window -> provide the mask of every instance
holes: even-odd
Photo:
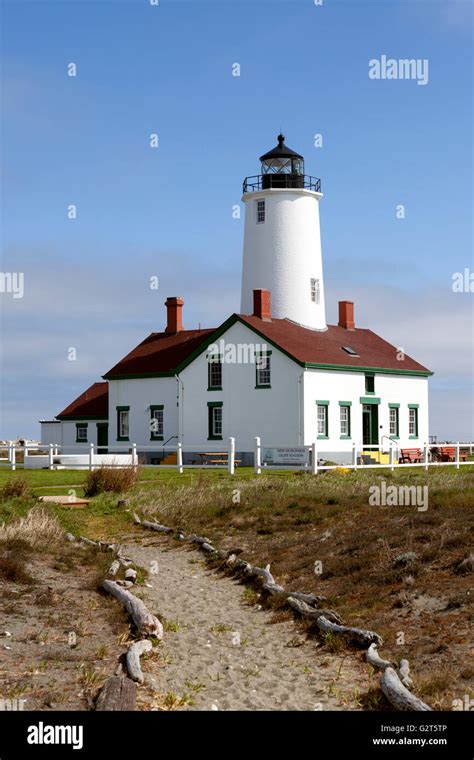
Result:
[[[351,402],[339,402],[340,410],[340,435],[341,439],[347,439],[351,437]]]
[[[311,301],[317,304],[321,303],[320,302],[320,283],[319,279],[311,278],[310,282],[311,286]]]
[[[257,203],[257,223],[264,223],[265,221],[265,200],[258,200]]]
[[[150,405],[150,440],[163,440],[163,432],[164,426],[163,422],[164,418],[164,405]]]
[[[399,404],[389,404],[389,435],[393,438],[399,438]]]
[[[223,406],[222,402],[208,402],[208,440],[222,440],[222,436]]]
[[[342,349],[343,350],[351,356],[358,357],[359,355],[354,349],[348,346],[343,346]]]
[[[87,423],[76,423],[76,442],[87,442],[88,438],[87,431],[88,427]]]
[[[256,366],[256,388],[271,388],[271,352],[264,353],[255,356]]]
[[[208,358],[208,390],[222,390],[222,365],[221,356],[211,355]]]
[[[418,405],[409,405],[409,438],[418,438]]]
[[[129,441],[129,411],[130,407],[117,407],[117,440]]]
[[[317,431],[318,439],[324,438],[328,438],[328,401],[320,402],[322,401],[317,401]]]
[[[368,393],[375,393],[375,376],[372,374],[366,374],[365,377],[365,392]]]

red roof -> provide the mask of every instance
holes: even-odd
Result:
[[[398,359],[399,350],[369,330],[357,328],[353,331],[337,326],[328,326],[327,331],[316,331],[301,326],[286,319],[276,319],[266,321],[254,316],[234,314],[217,329],[183,330],[176,334],[152,333],[108,372],[103,377],[107,379],[117,379],[123,377],[173,375],[189,363],[194,354],[198,354],[227,330],[238,319],[289,355],[300,364],[362,368],[430,374],[430,370],[405,354],[403,361]],[[355,353],[347,352],[344,347],[348,348]]]
[[[59,420],[68,419],[72,420],[77,419],[108,419],[108,382],[97,382],[92,385],[63,410],[60,414],[56,415]]]
[[[148,376],[174,374],[175,368],[188,358],[191,353],[200,348],[215,331],[215,329],[205,329],[201,330],[183,330],[175,334],[170,334],[165,332],[157,333],[152,333],[102,377],[106,379],[142,375]]]
[[[357,328],[351,331],[339,326],[329,325],[327,331],[317,331],[306,328],[285,319],[274,319],[266,322],[255,316],[239,315],[240,320],[258,332],[302,364],[335,365],[385,369],[412,372],[432,373],[428,369],[405,354],[403,360],[397,358],[400,353],[398,349],[368,329]],[[351,349],[358,355],[350,355],[343,347]]]

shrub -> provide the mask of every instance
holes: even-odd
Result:
[[[84,483],[84,495],[87,497],[92,497],[104,492],[122,493],[130,490],[135,484],[137,480],[139,471],[137,467],[131,466],[123,468],[115,467],[107,467],[103,466],[89,472]]]
[[[31,495],[29,485],[23,476],[16,476],[8,479],[5,483],[0,492],[0,495],[3,500],[16,497],[23,497]]]
[[[0,576],[5,580],[16,582],[22,584],[29,584],[33,582],[33,578],[19,559],[7,554],[7,555],[0,557]]]

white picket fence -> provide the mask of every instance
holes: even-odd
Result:
[[[233,475],[241,462],[236,457],[235,437],[230,437],[224,451],[222,442],[218,448],[202,445],[184,445],[180,443],[165,448],[166,454],[176,453],[176,463],[164,464],[147,464],[140,462],[140,454],[148,452],[157,453],[157,445],[118,444],[110,447],[114,451],[105,454],[94,444],[79,444],[62,448],[57,445],[28,444],[22,445],[11,442],[6,446],[7,456],[0,459],[0,466],[15,470],[19,465],[17,452],[23,452],[23,467],[27,469],[33,468],[62,469],[95,469],[102,466],[117,467],[137,466],[149,468],[173,469],[181,473],[186,469],[222,469]],[[353,442],[351,449],[341,453],[343,462],[327,464],[326,450],[319,450],[316,441],[308,446],[290,446],[262,443],[261,437],[255,437],[253,456],[253,467],[256,474],[274,470],[295,470],[316,474],[320,471],[344,468],[356,470],[374,468],[385,468],[422,467],[426,470],[430,467],[454,466],[458,469],[464,465],[474,464],[466,457],[473,454],[474,442],[424,444],[416,448],[421,452],[420,462],[399,463],[401,449],[392,441],[388,449],[381,446],[358,446]],[[289,459],[285,462],[267,462],[261,453],[270,451],[288,451]],[[434,452],[449,448],[455,455],[448,461],[438,461]],[[183,453],[195,456],[191,461],[184,462]],[[365,461],[370,458],[376,458],[377,462]],[[367,452],[373,453],[373,457],[368,457]],[[293,462],[290,456],[296,452]],[[198,462],[195,457],[201,457]]]

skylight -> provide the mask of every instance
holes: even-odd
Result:
[[[342,346],[342,349],[351,356],[358,357],[359,355],[354,349],[349,346]]]

